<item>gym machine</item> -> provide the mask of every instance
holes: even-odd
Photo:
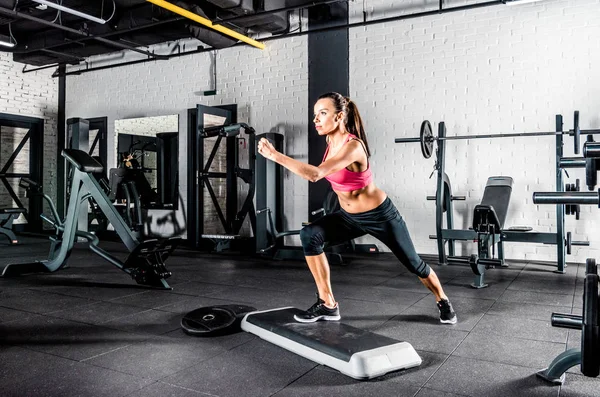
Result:
[[[28,190],[28,194],[41,194],[49,205],[52,212],[52,218],[42,214],[42,219],[51,224],[56,230],[56,235],[51,237],[51,246],[48,260],[17,264],[9,264],[2,270],[2,277],[8,277],[31,273],[54,272],[65,267],[77,237],[87,240],[92,251],[128,274],[139,284],[162,289],[171,289],[166,280],[171,274],[165,266],[165,261],[175,249],[180,240],[179,238],[171,238],[163,241],[155,240],[138,241],[127,224],[119,214],[93,174],[103,172],[103,166],[84,151],[73,149],[64,149],[61,154],[71,165],[73,169],[67,215],[65,219],[61,219],[51,198],[42,192],[41,187],[31,180],[22,179],[20,185]],[[94,200],[130,252],[124,263],[98,246],[100,241],[97,236],[89,232],[78,230],[79,214],[86,208],[82,204],[86,203],[90,198]]]
[[[597,377],[600,373],[600,308],[599,285],[600,280],[595,259],[587,259],[584,286],[582,315],[563,314],[553,313],[551,317],[552,326],[581,330],[581,345],[579,349],[575,348],[567,350],[556,357],[547,368],[537,373],[539,377],[555,384],[564,384],[566,370],[579,364],[582,375],[589,377]],[[579,205],[600,205],[600,189],[595,192],[579,192],[575,191],[561,192],[534,192],[533,197],[534,204]],[[586,183],[591,191],[595,188],[597,180],[597,173],[600,168],[600,143],[593,141],[592,137],[588,136],[583,152],[586,165]]]
[[[220,252],[231,248],[234,241],[242,241],[240,231],[247,216],[249,217],[253,235],[255,235],[256,222],[253,199],[255,192],[255,161],[256,156],[255,131],[252,127],[244,123],[240,123],[204,128],[198,127],[203,149],[208,138],[216,137],[209,157],[204,163],[204,158],[200,159],[203,170],[198,176],[200,184],[209,194],[213,205],[224,232],[223,234],[210,234],[204,233],[203,224],[200,233],[201,238],[212,241],[215,245],[215,251]],[[224,139],[226,144],[226,167],[225,172],[212,172],[211,168],[220,144]],[[211,183],[211,179],[225,179],[226,190],[225,215],[222,209]],[[247,147],[248,169],[240,166],[240,151],[238,141],[245,138],[240,137],[242,128],[245,132],[248,141],[243,143]],[[249,187],[241,206],[238,210],[238,188],[237,181],[238,177]]]
[[[557,233],[531,232],[531,228],[515,228],[503,229],[512,189],[512,177],[489,177],[482,202],[475,208],[473,216],[473,226],[470,230],[453,229],[453,201],[465,200],[465,196],[453,196],[449,178],[445,171],[445,141],[450,140],[484,139],[491,138],[534,136],[556,136],[556,178],[558,190],[563,190],[563,168],[585,167],[585,158],[563,158],[563,135],[570,135],[574,137],[575,153],[579,153],[580,134],[599,134],[600,130],[581,130],[579,126],[579,111],[574,114],[574,129],[563,132],[563,123],[561,114],[556,116],[556,132],[513,133],[463,136],[446,136],[445,122],[438,123],[438,136],[433,136],[431,125],[426,119],[422,124],[419,138],[395,138],[396,143],[420,142],[423,157],[430,158],[437,142],[435,170],[437,174],[436,196],[427,196],[427,200],[436,200],[436,235],[430,235],[430,239],[436,239],[438,243],[438,260],[440,265],[451,263],[468,263],[475,274],[475,278],[472,287],[483,288],[487,286],[484,280],[485,271],[496,266],[505,266],[503,247],[504,242],[540,243],[557,245],[557,273],[564,273],[566,265],[565,252],[570,255],[572,246],[589,246],[589,241],[573,241],[570,232],[565,235],[564,226],[564,213],[572,214],[579,218],[579,209],[574,205],[557,207]],[[478,254],[465,258],[455,256],[455,240],[472,240],[478,242]],[[566,184],[566,189],[576,191],[578,184]],[[498,251],[498,258],[494,258],[496,246]],[[446,213],[446,228],[444,228],[444,213]],[[448,246],[448,255],[446,255],[446,242]]]

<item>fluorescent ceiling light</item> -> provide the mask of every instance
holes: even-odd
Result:
[[[35,2],[64,12],[101,24],[105,24],[106,20],[89,15],[58,4],[51,1],[43,0],[32,0]]]
[[[505,5],[513,6],[514,5],[519,5],[536,2],[540,1],[542,0],[505,0]]]
[[[10,48],[14,47],[16,43],[13,42],[9,37],[4,35],[0,35],[0,46],[10,47]]]

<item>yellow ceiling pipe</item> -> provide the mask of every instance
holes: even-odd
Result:
[[[166,1],[162,0],[146,0],[149,2],[163,8],[182,16],[229,36],[251,45],[260,49],[264,49],[265,45],[264,44],[223,26],[214,24],[208,19]]]

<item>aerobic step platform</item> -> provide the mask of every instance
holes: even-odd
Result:
[[[358,380],[375,378],[392,371],[419,366],[422,361],[420,357],[410,344],[337,322],[331,321],[321,321],[314,323],[300,323],[294,320],[293,316],[302,310],[290,307],[254,312],[248,314],[243,318],[241,326],[244,331],[254,334],[267,341],[306,358],[318,363],[335,369],[346,375]]]

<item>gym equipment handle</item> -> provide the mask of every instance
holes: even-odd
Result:
[[[576,246],[590,246],[590,242],[588,241],[573,241],[572,240],[571,245]]]
[[[453,200],[460,201],[464,201],[466,200],[466,196],[450,196],[450,199]],[[431,201],[435,201],[436,200],[436,196],[427,196],[427,200]]]
[[[422,140],[419,138],[414,137],[412,138],[395,138],[395,143],[410,143],[419,142]]]
[[[560,168],[585,168],[586,166],[586,160],[585,158],[577,157],[563,157],[562,159],[561,157],[559,164]]]
[[[594,205],[599,205],[599,192],[534,192],[533,197],[533,204],[571,204]]]
[[[583,316],[569,314],[553,313],[551,317],[551,322],[552,326],[563,328],[576,329],[581,330],[583,326]]]

